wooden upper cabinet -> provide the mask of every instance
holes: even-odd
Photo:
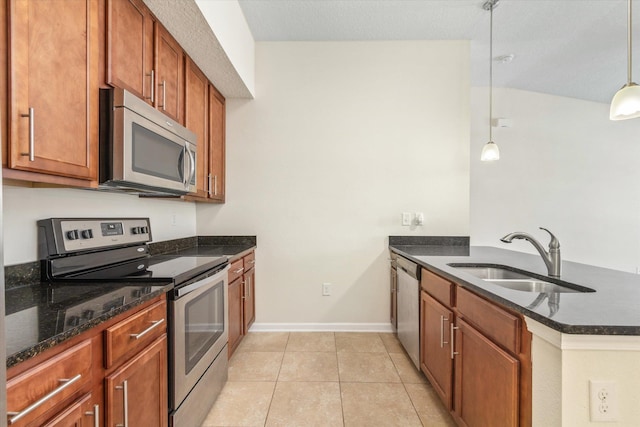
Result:
[[[99,52],[98,21],[98,0],[60,1],[41,1],[9,0],[9,52],[10,70],[9,135],[7,146],[9,168],[93,181],[97,180],[98,162],[98,117],[99,112],[98,69]]]
[[[206,77],[198,68],[190,58],[186,57],[185,72],[185,126],[196,134],[197,138],[196,169],[197,167],[196,188],[198,197],[207,197],[209,189],[208,170],[207,158],[209,141],[208,124],[208,81]]]
[[[226,115],[224,98],[210,83],[209,88],[209,167],[208,178],[211,183],[210,199],[219,202],[225,202],[225,134],[226,130],[225,125]]]
[[[156,86],[156,107],[178,122],[184,124],[182,106],[182,100],[184,88],[183,72],[184,64],[184,54],[181,47],[169,33],[166,29],[159,24],[156,24],[156,61],[157,65]]]
[[[7,114],[7,95],[8,91],[7,66],[8,61],[7,36],[7,2],[0,2],[0,140],[2,143],[2,147],[3,153],[5,153],[7,137],[8,137]],[[2,157],[2,165],[7,166],[7,155],[5,154]]]
[[[126,89],[152,105],[155,101],[154,30],[155,19],[141,0],[107,0],[106,32],[107,82],[114,86]]]

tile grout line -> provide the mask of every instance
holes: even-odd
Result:
[[[345,415],[344,410],[344,405],[342,391],[342,381],[340,375],[340,367],[338,357],[338,351],[335,333],[334,331],[333,335],[335,352],[336,354],[336,365],[338,376],[338,381],[340,400],[342,419],[342,427],[346,427]]]
[[[282,357],[274,385],[274,387],[270,402],[269,401],[269,406],[267,410],[263,426],[266,427],[267,422],[271,409],[275,395],[279,380],[279,376],[281,371],[284,360],[284,355],[285,355],[288,344],[291,334],[287,332],[287,339],[282,353]]]

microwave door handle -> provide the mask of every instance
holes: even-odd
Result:
[[[178,174],[184,186],[185,180],[185,170],[186,172],[185,165],[185,151],[184,147],[183,147],[178,158]]]
[[[187,183],[187,187],[188,189],[190,185],[192,180],[195,176],[196,172],[196,164],[195,153],[190,150],[187,150],[188,154],[189,154],[190,164],[190,171],[189,178]]]
[[[186,189],[188,185],[189,179],[188,171],[189,169],[190,158],[188,149],[186,143],[185,143],[183,159],[183,184],[185,188]]]

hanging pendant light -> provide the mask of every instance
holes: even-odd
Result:
[[[640,87],[636,83],[632,82],[632,0],[628,0],[628,17],[627,28],[628,32],[627,43],[627,82],[614,96],[611,103],[610,112],[610,120],[623,120],[640,117]]]
[[[483,5],[483,9],[490,11],[490,33],[489,66],[489,141],[483,147],[481,155],[481,161],[492,161],[499,160],[500,156],[498,145],[492,140],[492,81],[493,59],[493,11],[495,7],[497,7],[499,0],[487,0]]]

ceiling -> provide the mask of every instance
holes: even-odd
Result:
[[[494,86],[521,89],[600,102],[609,103],[613,95],[626,81],[626,44],[627,0],[501,0],[494,12],[494,58],[509,54],[516,56],[511,63],[494,62]],[[482,8],[483,0],[238,0],[256,41],[346,41],[391,40],[471,40],[471,83],[475,86],[487,86],[489,61],[489,13]],[[640,56],[636,52],[640,45],[640,7],[635,7],[633,16],[638,28],[634,35],[634,56],[638,57],[635,71],[640,79]]]

